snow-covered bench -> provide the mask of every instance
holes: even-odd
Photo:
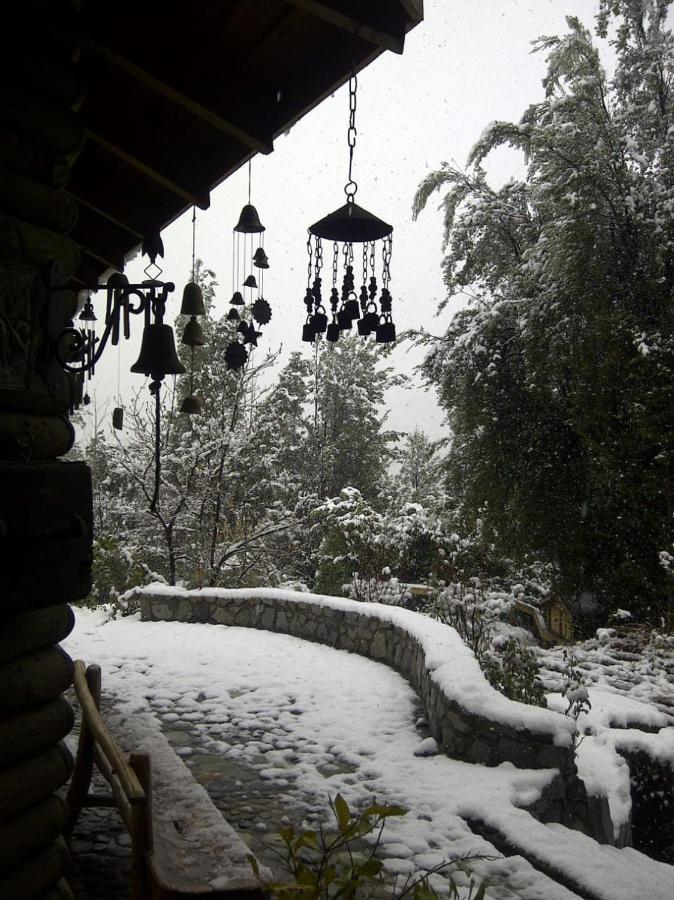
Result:
[[[71,829],[85,806],[114,806],[118,810],[131,838],[132,854],[132,900],[176,900],[200,897],[216,900],[260,900],[264,895],[261,883],[254,875],[247,860],[250,851],[224,819],[160,732],[147,727],[141,716],[132,721],[113,716],[113,727],[109,728],[100,711],[101,689],[101,669],[78,660],[75,664],[74,685],[82,713],[80,736],[73,775],[67,797]],[[89,793],[94,764],[110,786],[111,796]],[[135,752],[129,752],[130,745],[135,745]]]

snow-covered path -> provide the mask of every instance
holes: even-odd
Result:
[[[274,786],[282,805],[309,804],[315,810],[327,812],[327,798],[340,792],[354,808],[375,797],[408,808],[406,817],[391,821],[385,832],[387,866],[402,875],[431,867],[445,859],[476,853],[499,858],[474,864],[474,871],[495,881],[489,896],[533,900],[566,900],[578,896],[536,870],[520,856],[501,857],[490,844],[470,831],[465,818],[481,818],[504,830],[516,832],[523,848],[536,846],[545,859],[608,900],[633,900],[645,891],[651,900],[668,900],[674,893],[674,870],[633,853],[576,840],[566,829],[542,825],[517,808],[535,800],[554,772],[518,770],[508,764],[491,769],[435,756],[417,756],[422,737],[414,724],[418,715],[417,698],[407,682],[387,667],[353,655],[285,636],[244,629],[174,623],[140,623],[135,616],[105,623],[102,613],[80,610],[76,629],[65,644],[70,655],[101,664],[105,694],[114,694],[127,712],[155,714],[168,727],[188,728],[192,745],[181,752],[204,752],[255,766],[261,779]],[[264,823],[272,833],[283,824],[277,821]]]

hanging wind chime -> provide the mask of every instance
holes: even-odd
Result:
[[[251,203],[251,165],[249,160],[248,173],[248,203],[242,208],[239,219],[233,230],[232,259],[232,281],[233,293],[227,319],[237,323],[237,338],[229,343],[225,352],[225,359],[228,369],[237,370],[243,367],[261,335],[256,326],[264,326],[271,320],[272,312],[270,305],[264,298],[264,271],[269,268],[269,261],[264,249],[264,236],[265,228],[260,221],[257,211]],[[242,283],[241,278],[244,273],[248,273]],[[257,276],[252,270],[257,269]]]
[[[205,346],[206,342],[203,330],[196,317],[205,314],[202,290],[197,281],[195,245],[196,241],[196,208],[193,208],[192,223],[192,280],[184,288],[181,307],[181,315],[190,317],[185,326],[181,342],[190,348],[190,385],[189,394],[184,397],[179,411],[189,415],[201,413],[201,402],[194,394],[194,358],[195,348]]]
[[[348,180],[345,186],[346,204],[309,227],[307,244],[308,258],[307,288],[304,299],[307,313],[301,340],[313,343],[316,337],[324,334],[329,342],[337,342],[341,332],[350,331],[353,322],[357,321],[358,334],[364,337],[374,333],[377,343],[395,342],[396,332],[392,317],[392,299],[389,289],[393,227],[355,203],[357,185],[352,176],[353,158],[357,134],[355,122],[357,85],[354,68],[349,79],[349,123],[347,137],[349,152]],[[332,242],[332,281],[329,298],[322,296],[323,240]],[[376,273],[378,254],[382,260],[380,293]],[[360,274],[360,291],[356,294],[356,279]],[[362,245],[356,258],[353,244]],[[342,272],[341,285],[339,281],[340,264]]]

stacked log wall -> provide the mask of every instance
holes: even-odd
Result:
[[[72,5],[63,0],[46,3],[28,0],[11,11],[24,19],[22,25],[5,31],[16,43],[2,46],[0,102],[0,564],[0,897],[16,899],[69,896],[65,875],[69,858],[63,834],[67,818],[63,802],[56,794],[71,774],[73,760],[63,741],[73,725],[72,709],[62,694],[72,681],[72,660],[57,646],[74,625],[68,602],[87,596],[90,586],[92,523],[90,476],[85,464],[58,461],[72,444],[73,432],[68,416],[77,396],[73,380],[53,370],[53,333],[66,325],[76,309],[76,293],[62,291],[58,307],[49,289],[56,275],[62,283],[76,270],[80,250],[69,235],[77,220],[77,206],[64,190],[70,167],[83,146],[84,135],[76,114],[85,92],[75,65],[80,39]]]

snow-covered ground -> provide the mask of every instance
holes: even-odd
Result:
[[[573,667],[587,688],[591,708],[578,717],[578,730],[583,737],[578,747],[578,769],[589,793],[607,797],[616,837],[628,821],[631,806],[629,769],[622,753],[643,750],[652,758],[674,768],[674,636],[654,635],[643,628],[598,628],[597,636],[572,646]],[[537,651],[543,680],[548,690],[548,707],[563,712],[568,704],[560,693],[568,664],[563,647]]]
[[[674,868],[650,860],[637,852],[606,847],[560,826],[542,825],[521,808],[534,801],[553,776],[554,770],[519,770],[508,764],[491,769],[438,756],[415,755],[423,740],[415,725],[418,714],[417,698],[405,680],[385,666],[357,656],[286,636],[239,628],[177,623],[141,623],[136,616],[108,621],[100,611],[77,610],[77,626],[64,645],[71,656],[102,665],[104,693],[115,695],[121,710],[146,720],[153,727],[178,721],[189,728],[192,744],[180,752],[220,754],[230,759],[242,759],[260,767],[260,778],[275,785],[280,798],[290,806],[298,799],[327,812],[327,798],[340,792],[353,808],[373,799],[400,804],[409,811],[404,818],[391,820],[384,834],[388,869],[403,876],[470,853],[493,858],[474,862],[473,871],[493,883],[487,895],[496,899],[567,900],[578,895],[537,870],[519,854],[505,858],[467,826],[466,819],[478,819],[516,838],[521,851],[601,900],[633,900],[644,895],[651,900],[670,900],[674,893]],[[283,823],[264,823],[272,833]]]

